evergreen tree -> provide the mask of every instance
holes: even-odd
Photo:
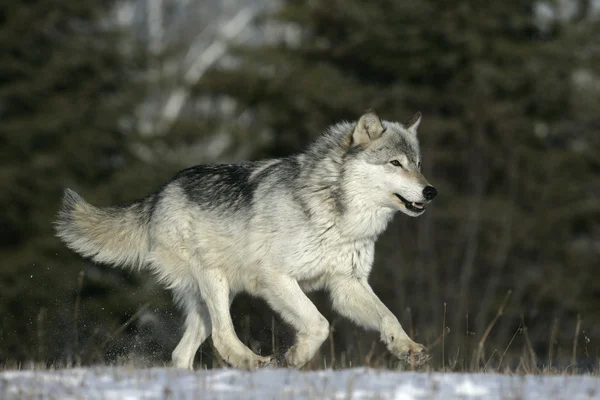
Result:
[[[138,97],[132,78],[136,65],[132,55],[123,54],[119,49],[121,34],[112,24],[108,14],[114,2],[54,0],[40,0],[25,2],[3,1],[0,6],[0,132],[0,253],[3,259],[0,274],[0,342],[0,360],[59,360],[68,357],[75,360],[86,339],[96,330],[96,340],[102,342],[104,332],[121,323],[122,315],[139,307],[141,300],[134,295],[129,299],[109,294],[116,282],[96,281],[93,276],[86,277],[82,293],[78,294],[78,274],[87,263],[71,253],[54,235],[53,223],[65,187],[76,188],[93,203],[104,205],[131,199],[137,187],[149,179],[147,175],[140,176],[129,150],[134,134],[127,126]],[[89,307],[76,318],[74,308],[80,294],[83,299],[80,308]],[[131,285],[126,275],[120,285]]]

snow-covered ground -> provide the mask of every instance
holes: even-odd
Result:
[[[398,372],[366,369],[332,370],[308,372],[286,369],[270,369],[251,372],[229,369],[198,371],[192,372],[168,368],[137,369],[100,367],[87,369],[15,371],[0,372],[0,399],[182,399],[360,399],[392,399],[396,400],[429,399],[600,399],[600,378],[596,376],[515,376],[491,374],[469,374]]]

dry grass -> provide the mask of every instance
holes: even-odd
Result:
[[[566,354],[565,350],[569,350],[569,363],[565,365],[554,359],[552,364],[546,365],[541,363],[528,337],[527,326],[521,326],[515,331],[510,340],[501,350],[486,347],[486,340],[502,314],[502,306],[498,311],[497,317],[492,320],[484,333],[477,341],[477,346],[468,353],[468,349],[461,347],[445,348],[445,338],[449,332],[447,328],[428,346],[428,350],[433,357],[429,362],[419,367],[393,358],[380,344],[374,341],[368,349],[358,348],[354,351],[337,351],[334,338],[335,324],[332,324],[330,336],[317,355],[303,370],[342,369],[357,367],[367,367],[377,369],[386,369],[399,371],[487,373],[517,375],[531,374],[536,375],[576,375],[580,374],[600,376],[600,361],[578,366],[578,350],[589,356],[585,343],[589,340],[585,335],[583,350],[578,347],[581,331],[581,322],[574,329],[573,345],[568,349],[554,348],[554,354]],[[48,370],[62,369],[83,366],[80,362],[61,363],[30,362],[6,362],[0,365],[0,370],[18,370],[25,369]],[[208,340],[202,347],[197,358],[196,369],[217,368],[226,367],[226,363],[220,358],[212,346],[212,342]],[[162,367],[169,366],[168,362],[148,364],[144,359],[124,357],[107,365],[134,368],[157,366]],[[144,305],[129,320],[113,333],[113,337],[119,336],[129,324],[135,321],[148,306]],[[272,337],[273,350],[280,361],[286,349],[279,344],[274,333]],[[509,352],[518,337],[522,338],[521,350]],[[460,354],[465,354],[466,359],[471,359],[471,364],[460,363]],[[277,325],[273,320],[272,333]],[[108,346],[106,341],[103,346]]]
[[[499,347],[497,342],[492,345],[488,343],[491,334],[500,324],[511,295],[509,290],[480,337],[472,337],[474,333],[469,331],[469,316],[466,315],[466,330],[463,343],[455,341],[449,348],[447,338],[451,330],[446,325],[447,304],[443,303],[443,325],[439,335],[433,335],[431,341],[423,341],[429,351],[430,361],[418,367],[414,363],[397,360],[390,355],[381,343],[375,339],[367,342],[368,348],[360,345],[361,334],[357,328],[356,348],[340,351],[336,348],[335,334],[340,318],[332,319],[329,338],[315,357],[303,370],[342,369],[358,367],[404,371],[482,373],[552,375],[567,375],[588,374],[600,376],[600,359],[590,355],[588,347],[590,339],[582,329],[582,320],[578,314],[572,342],[568,348],[555,346],[559,320],[554,319],[548,337],[548,352],[541,357],[536,353],[523,317],[518,327],[507,342]],[[104,339],[92,346],[82,346],[78,329],[82,289],[84,282],[83,270],[78,276],[76,296],[73,311],[73,337],[75,353],[65,361],[53,362],[43,361],[0,361],[0,371],[29,369],[44,370],[64,369],[91,365],[98,366],[98,362],[82,362],[91,358],[84,353],[105,354],[110,345],[124,334],[127,328],[136,322],[151,306],[147,303],[143,305],[121,325],[103,335]],[[209,339],[201,348],[196,359],[196,369],[219,368],[227,366],[212,346]],[[99,364],[132,368],[169,366],[168,361],[158,362],[134,355],[118,357],[115,361]],[[282,357],[290,343],[282,344],[277,333],[282,325],[272,317],[270,335],[270,349],[278,361],[278,366],[286,367]],[[44,324],[48,312],[43,307],[37,316],[38,360],[44,360],[46,342]],[[252,345],[250,318],[246,316],[240,337],[249,347],[258,352]],[[416,337],[410,310],[407,310],[409,324],[407,330],[411,337]],[[468,346],[473,340],[477,341],[475,346]],[[88,344],[92,338],[87,338]]]

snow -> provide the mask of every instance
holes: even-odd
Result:
[[[203,370],[194,372],[170,368],[135,369],[124,367],[96,367],[59,370],[29,370],[0,372],[0,399],[101,399],[105,400],[122,399],[218,399],[222,400],[237,399],[379,399],[383,400],[458,399],[558,399],[578,400],[600,398],[600,379],[596,376],[548,376],[484,374],[400,372],[365,369],[330,370],[305,372],[288,369],[268,369],[251,372],[231,369]]]
[[[489,394],[489,390],[483,385],[477,385],[467,379],[466,379],[458,385],[455,390],[455,394],[460,395],[467,397],[479,397],[484,396]]]

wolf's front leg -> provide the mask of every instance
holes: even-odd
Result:
[[[366,280],[344,276],[333,279],[329,285],[334,309],[342,315],[347,317],[356,323],[368,329],[379,330],[382,340],[386,345],[390,352],[400,358],[407,359],[411,357],[419,364],[425,359],[425,350],[424,346],[413,341],[409,338],[396,317],[381,301],[376,295]]]

